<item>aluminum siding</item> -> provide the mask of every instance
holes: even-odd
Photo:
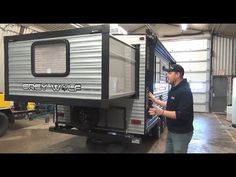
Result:
[[[24,41],[10,42],[8,51],[9,53],[9,95],[26,95],[31,96],[50,97],[67,98],[90,99],[98,100],[101,99],[101,78],[102,64],[101,66],[102,58],[102,36],[99,32],[98,34],[91,34],[72,36],[52,38],[48,38],[37,40],[30,40]],[[69,41],[70,45],[70,74],[66,77],[34,77],[31,72],[31,44],[36,41],[51,40],[55,39],[65,39]],[[53,83],[58,84],[71,84],[71,88],[75,84],[81,84],[81,91],[73,92],[65,91],[61,90],[57,92],[51,90],[49,85]],[[22,83],[47,83],[49,88],[45,91],[31,91],[22,89]]]

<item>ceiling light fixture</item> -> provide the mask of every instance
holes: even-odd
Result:
[[[77,23],[71,23],[71,25],[77,28],[80,28],[84,26]]]

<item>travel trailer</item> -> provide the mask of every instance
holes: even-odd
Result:
[[[148,99],[148,92],[150,91],[160,98],[166,100],[169,88],[163,68],[175,63],[175,61],[156,36],[150,29],[147,29],[146,34],[134,35],[119,35],[111,34],[109,25],[96,26],[60,31],[45,32],[22,35],[4,37],[5,57],[5,91],[7,100],[16,101],[27,101],[39,102],[45,104],[55,104],[54,119],[55,126],[49,128],[50,131],[79,135],[99,140],[120,141],[131,143],[141,143],[143,137],[148,136],[159,137],[165,125],[165,118],[157,116],[149,116],[148,109],[153,105]]]

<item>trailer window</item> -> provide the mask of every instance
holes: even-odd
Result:
[[[64,77],[68,75],[69,73],[69,42],[66,40],[52,40],[50,41],[38,41],[33,43],[31,48],[32,52],[32,72],[34,76],[59,76]]]

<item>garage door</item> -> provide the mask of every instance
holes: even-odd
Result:
[[[210,39],[198,39],[188,40],[184,40],[168,41],[162,41],[163,44],[177,62],[177,64],[182,65],[185,70],[184,78],[187,78],[190,84],[191,89],[193,93],[194,105],[194,112],[209,112],[209,99],[210,77]]]

